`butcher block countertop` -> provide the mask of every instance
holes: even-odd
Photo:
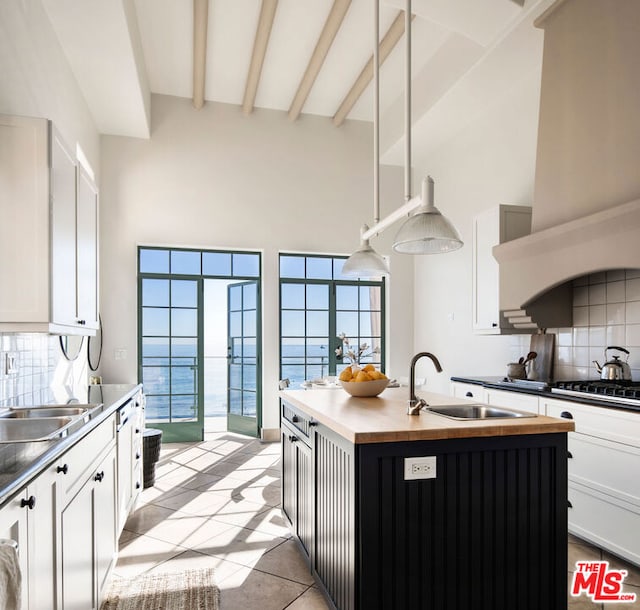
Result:
[[[540,415],[533,417],[506,419],[472,420],[456,420],[423,410],[419,416],[410,416],[406,414],[409,391],[407,387],[387,388],[378,397],[368,398],[352,397],[341,388],[332,389],[284,390],[279,393],[283,400],[354,444],[481,437],[560,433],[564,433],[575,430],[573,421]],[[459,398],[422,391],[416,393],[431,406],[465,403]]]

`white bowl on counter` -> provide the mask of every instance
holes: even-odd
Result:
[[[389,384],[389,379],[380,379],[376,380],[359,382],[353,382],[339,381],[345,391],[351,395],[357,397],[374,397],[380,394]]]

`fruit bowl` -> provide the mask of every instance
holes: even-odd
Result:
[[[387,387],[390,379],[382,379],[359,382],[354,382],[338,381],[342,386],[350,395],[358,397],[374,397],[378,395]]]

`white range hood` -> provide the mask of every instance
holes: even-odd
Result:
[[[493,252],[500,265],[500,308],[512,322],[531,318],[537,327],[571,326],[571,280],[584,274],[611,269],[640,267],[640,81],[637,60],[640,55],[640,38],[634,28],[640,19],[640,2],[636,0],[559,0],[535,22],[545,31],[532,227],[531,235],[494,247]]]

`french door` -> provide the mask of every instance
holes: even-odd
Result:
[[[139,379],[143,384],[146,400],[146,426],[162,429],[164,442],[198,441],[204,438],[205,396],[205,318],[207,314],[204,296],[204,282],[210,278],[227,281],[227,330],[222,319],[219,331],[224,342],[226,334],[228,349],[226,380],[223,372],[215,373],[227,387],[227,429],[257,437],[261,426],[260,323],[260,255],[256,253],[182,250],[140,247],[139,252],[138,300],[139,306]]]
[[[257,406],[259,402],[260,377],[259,350],[258,284],[255,280],[228,285],[228,355],[227,359],[228,367],[228,415],[227,426],[230,431],[256,436],[259,428]]]

